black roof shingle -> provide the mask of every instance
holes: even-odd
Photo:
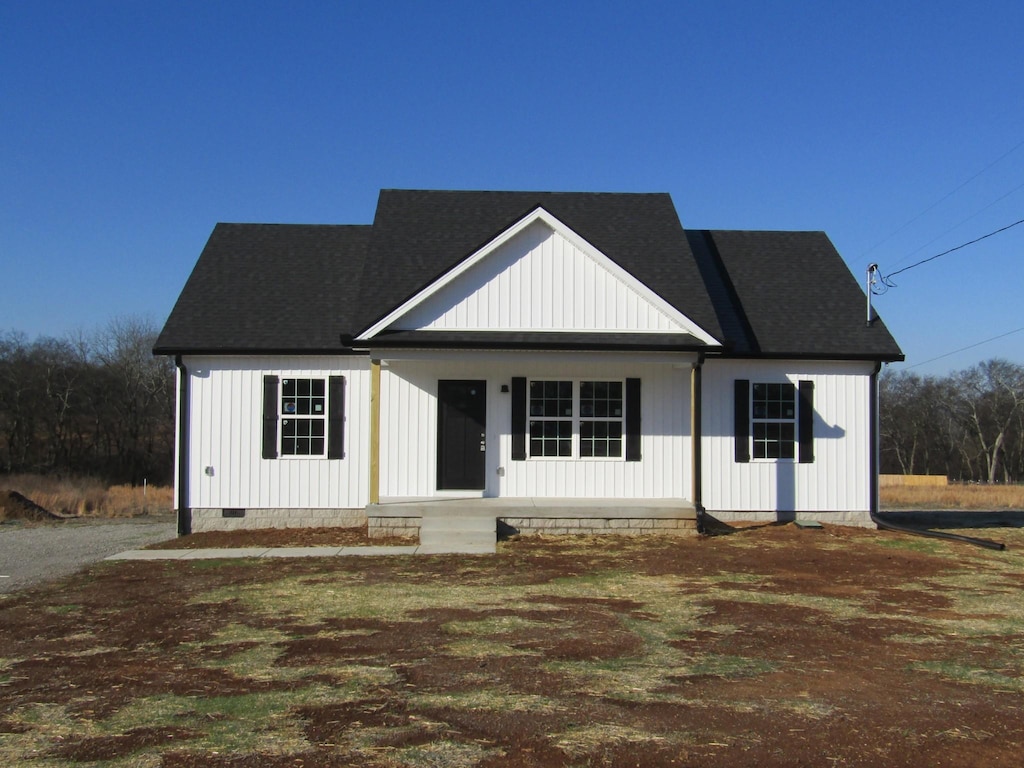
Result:
[[[866,325],[863,292],[826,236],[819,232],[684,231],[669,194],[652,194],[382,190],[373,225],[307,225],[217,224],[155,345],[155,353],[341,353],[355,346],[352,339],[540,206],[722,343],[724,354],[901,360],[901,352],[881,320]],[[523,334],[500,342],[491,334],[462,333],[446,339],[432,331],[428,341],[466,348],[477,342],[516,347],[540,344],[536,334]],[[671,349],[670,343],[647,334],[635,334],[636,345]],[[407,332],[390,342],[413,346],[427,342],[425,335]],[[629,347],[629,339],[604,339],[610,349]],[[700,342],[686,335],[678,348],[699,348]],[[557,347],[573,348],[572,339],[559,333]]]
[[[235,224],[217,224],[155,344],[155,353],[312,352],[338,351],[342,346],[338,338],[358,324],[359,270],[366,256],[371,228],[367,226]]]

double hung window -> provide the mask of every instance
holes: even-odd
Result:
[[[793,459],[795,454],[797,413],[796,406],[796,387],[791,383],[752,383],[752,396],[753,459]]]
[[[573,381],[531,381],[529,386],[530,442],[530,456],[572,457],[574,412]]]
[[[281,378],[275,374],[263,375],[261,455],[263,459],[277,459],[283,456],[343,459],[345,442],[345,377],[340,375],[315,378]]]
[[[326,432],[326,381],[321,378],[292,378],[281,380],[281,455],[320,456],[325,454]]]
[[[621,381],[582,381],[580,385],[580,457],[622,457],[623,417],[623,385]]]
[[[815,425],[814,380],[802,380],[795,382],[752,382],[748,379],[735,379],[734,384],[734,399],[735,461],[742,463],[757,460],[795,460],[801,463],[814,463]]]

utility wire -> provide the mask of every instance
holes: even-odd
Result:
[[[918,214],[862,253],[862,257],[874,250],[905,229],[969,184],[997,164],[1024,145],[1024,139],[979,171],[934,203],[926,208]]]
[[[974,239],[922,260],[886,275],[881,280],[887,288],[896,286],[889,280],[894,276],[959,250],[982,241],[995,235],[1006,231],[1014,227],[1024,223],[1024,218]]]
[[[903,370],[909,370],[959,353],[988,343],[1011,335],[1019,332],[1024,331],[1024,327],[1022,327],[964,347],[953,351],[910,366],[905,367]]]
[[[895,264],[898,265],[902,263],[919,252],[923,250],[949,233],[959,228],[964,224],[978,216],[995,205],[1024,187],[1024,182],[982,208],[945,230],[904,257]]]

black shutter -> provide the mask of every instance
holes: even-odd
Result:
[[[814,437],[813,433],[814,413],[814,381],[800,381],[798,386],[799,398],[798,425],[799,463],[814,463]]]
[[[344,420],[345,378],[341,376],[329,376],[328,396],[329,400],[328,407],[327,436],[328,448],[327,459],[344,459]]]
[[[626,440],[625,447],[625,461],[641,461],[641,380],[637,378],[627,378],[625,396],[626,396],[625,431]]]
[[[512,461],[526,460],[527,396],[526,377],[513,377],[511,381],[511,395],[512,401],[511,406],[512,428]]]
[[[278,376],[266,375],[263,379],[263,420],[262,459],[276,459],[278,455]]]
[[[750,461],[750,448],[749,443],[750,433],[749,394],[750,384],[749,380],[737,379],[734,383],[734,424],[735,446],[735,462],[746,463]]]

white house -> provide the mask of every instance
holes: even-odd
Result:
[[[618,194],[383,190],[371,226],[217,224],[157,342],[154,353],[175,356],[178,369],[176,498],[180,533],[243,526],[354,525],[370,522],[372,533],[416,528],[422,515],[472,503],[521,530],[690,531],[707,514],[720,519],[810,519],[867,525],[876,506],[876,377],[881,364],[903,356],[881,320],[867,321],[864,293],[824,233],[684,230],[668,194]]]

